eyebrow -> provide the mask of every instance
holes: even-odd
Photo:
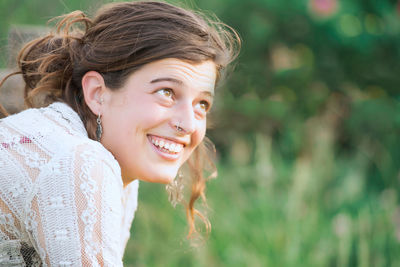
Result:
[[[207,97],[214,98],[214,94],[209,91],[203,91],[200,93],[209,96]]]
[[[174,78],[166,77],[161,77],[163,78],[158,78],[151,81],[150,83],[154,83],[166,81],[175,83],[181,85],[184,83],[180,80]]]
[[[155,83],[167,81],[167,82],[171,82],[175,83],[179,85],[183,85],[183,82],[180,80],[174,78],[168,77],[160,77],[162,78],[157,78],[149,82],[151,83]],[[201,93],[208,96],[212,98],[214,97],[214,94],[209,91],[202,91]]]

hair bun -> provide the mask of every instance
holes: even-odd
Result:
[[[34,40],[25,45],[18,56],[17,61],[26,85],[25,90],[26,97],[25,102],[29,107],[48,104],[48,103],[61,98],[64,88],[71,80],[74,61],[81,59],[82,39],[86,30],[89,26],[91,22],[81,11],[76,11],[61,17],[61,19],[56,25],[56,32]],[[40,101],[33,101],[36,96],[39,96]],[[84,29],[80,27],[83,23]]]

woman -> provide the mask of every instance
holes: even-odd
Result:
[[[138,180],[168,184],[173,204],[179,199],[180,179],[174,179],[182,165],[186,162],[192,178],[192,192],[187,206],[190,234],[195,231],[194,216],[198,215],[208,222],[194,207],[194,202],[203,195],[205,184],[204,169],[211,164],[206,156],[207,148],[204,142],[207,113],[212,105],[215,85],[223,70],[234,57],[240,40],[233,31],[226,31],[221,23],[210,21],[198,14],[161,2],[113,3],[100,9],[93,20],[78,11],[65,15],[57,25],[56,32],[30,42],[22,50],[18,58],[19,70],[11,75],[22,74],[25,82],[25,101],[30,109],[0,120],[0,266],[122,266],[122,258],[137,204]]]

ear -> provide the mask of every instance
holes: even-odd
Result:
[[[105,85],[103,77],[99,73],[95,71],[88,71],[82,78],[82,87],[85,101],[87,105],[94,114],[97,115],[102,112],[101,111],[102,97],[105,91]]]

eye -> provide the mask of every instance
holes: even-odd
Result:
[[[163,88],[159,90],[158,89],[157,93],[168,98],[172,98],[174,94],[172,89],[168,88]]]
[[[210,104],[206,101],[202,101],[198,104],[200,104],[200,109],[201,107],[204,111],[208,111],[210,106]]]
[[[201,101],[198,103],[198,107],[204,112],[207,112],[210,108],[210,103],[207,101],[203,101],[205,100]]]

